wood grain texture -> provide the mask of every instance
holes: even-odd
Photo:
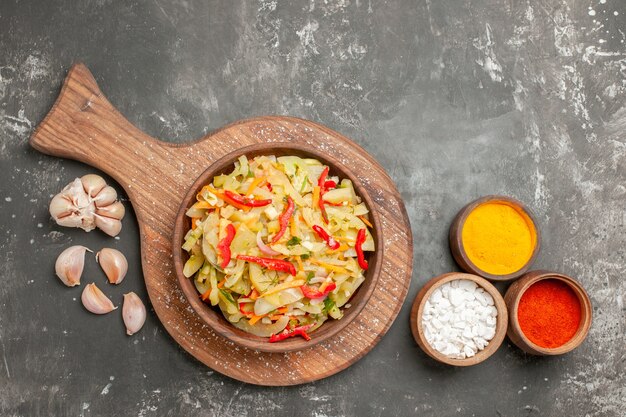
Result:
[[[332,375],[348,367],[369,352],[391,326],[401,307],[408,291],[412,268],[412,238],[407,214],[396,187],[380,165],[360,147],[345,137],[325,127],[312,122],[290,117],[260,117],[232,124],[208,135],[198,141],[177,145],[156,140],[130,124],[104,97],[88,69],[83,64],[76,64],[70,70],[56,103],[31,137],[30,144],[43,153],[77,160],[98,168],[113,177],[127,192],[139,222],[143,273],[151,302],[160,320],[169,333],[184,349],[212,369],[239,380],[255,384],[280,386],[305,383]],[[380,219],[379,246],[384,252],[378,284],[368,303],[358,317],[339,335],[307,350],[287,353],[264,353],[242,348],[218,335],[200,319],[187,302],[178,284],[173,268],[171,240],[177,212],[184,195],[195,180],[214,161],[245,146],[269,142],[287,142],[305,144],[331,155],[344,166],[352,167],[372,200],[373,207]]]

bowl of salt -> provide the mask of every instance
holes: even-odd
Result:
[[[508,315],[506,305],[503,298],[495,287],[485,279],[476,275],[464,273],[448,273],[436,277],[427,282],[419,292],[413,304],[411,312],[411,328],[415,341],[426,354],[437,361],[454,366],[469,366],[477,364],[487,359],[496,351],[503,341],[507,331]]]

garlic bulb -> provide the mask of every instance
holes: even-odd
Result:
[[[80,280],[84,266],[85,252],[90,250],[83,246],[78,245],[76,246],[72,246],[64,250],[58,257],[55,264],[55,270],[56,274],[65,285],[69,287],[80,285]]]
[[[93,283],[86,286],[81,295],[81,300],[85,308],[89,311],[95,314],[105,314],[110,312],[117,308],[113,304],[109,298]]]
[[[111,284],[119,284],[124,278],[128,269],[128,264],[125,256],[118,250],[110,248],[104,248],[96,254],[96,260],[100,265],[104,271],[108,279]]]
[[[146,318],[146,310],[144,305],[140,298],[133,292],[124,295],[124,299],[122,311],[123,320],[127,329],[127,334],[132,335],[140,330],[145,322]]]
[[[88,232],[97,227],[110,236],[116,236],[121,230],[121,220],[125,213],[124,206],[118,201],[116,190],[107,185],[103,178],[94,174],[88,174],[81,178],[77,178],[65,187],[60,193],[53,197],[49,209],[51,215],[59,225],[69,227],[79,227]]]

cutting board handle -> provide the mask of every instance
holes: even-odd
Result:
[[[78,160],[102,170],[123,184],[128,182],[131,174],[141,167],[145,168],[152,150],[156,147],[167,147],[164,143],[150,137],[134,126],[117,111],[101,92],[91,72],[81,63],[76,63],[70,69],[58,98],[50,111],[34,132],[30,139],[30,144],[39,151],[51,155]]]

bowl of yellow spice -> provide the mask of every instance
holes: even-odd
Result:
[[[524,204],[517,200],[509,197],[496,195],[490,195],[478,199],[470,203],[460,210],[450,228],[449,236],[451,251],[455,260],[463,270],[473,273],[494,281],[506,281],[514,279],[525,273],[534,261],[538,253],[540,245],[540,232],[536,226],[536,222],[532,213]]]

